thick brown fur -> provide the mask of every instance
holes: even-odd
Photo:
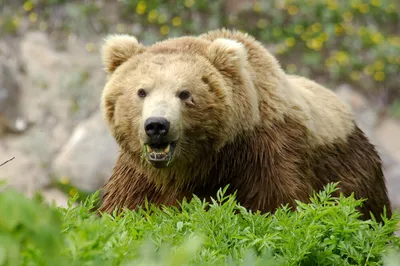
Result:
[[[132,37],[126,36],[110,38],[103,51],[104,61],[109,77],[102,99],[103,110],[111,131],[121,148],[112,176],[106,185],[101,211],[111,212],[116,208],[134,209],[143,204],[146,199],[155,204],[174,205],[185,197],[190,199],[193,193],[202,198],[213,197],[218,189],[230,183],[230,192],[237,191],[237,199],[244,206],[255,211],[272,212],[282,204],[296,205],[295,200],[307,201],[313,191],[317,191],[330,182],[339,182],[340,191],[347,195],[355,193],[356,198],[368,198],[361,209],[364,219],[368,219],[370,210],[379,221],[384,205],[387,209],[387,216],[391,214],[380,158],[375,149],[355,123],[349,107],[343,104],[334,93],[309,79],[285,74],[274,57],[249,35],[225,30],[218,30],[196,37],[172,38],[145,48]],[[193,102],[176,103],[181,113],[176,133],[181,138],[176,157],[171,167],[159,169],[142,160],[141,119],[145,103],[134,98],[136,91],[135,85],[141,78],[154,79],[155,77],[163,79],[164,95],[188,79],[193,89]],[[218,38],[234,40],[232,43]],[[155,93],[159,85],[153,85]]]

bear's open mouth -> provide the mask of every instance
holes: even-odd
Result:
[[[176,142],[172,142],[170,143],[166,143],[154,145],[150,144],[145,144],[145,154],[146,158],[154,167],[159,168],[165,167],[169,165],[172,159],[173,154],[176,144]]]

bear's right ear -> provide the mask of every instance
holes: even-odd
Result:
[[[103,64],[107,72],[110,74],[114,72],[116,68],[126,61],[131,57],[136,54],[138,54],[144,51],[145,47],[138,43],[137,39],[133,36],[125,34],[115,34],[111,35],[105,39],[105,43],[102,48],[102,58]]]
[[[225,71],[236,76],[247,63],[247,50],[243,44],[235,40],[220,38],[213,41],[210,45],[207,52],[207,56],[213,65],[217,67],[221,71]]]

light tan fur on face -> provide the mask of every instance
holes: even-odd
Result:
[[[147,74],[147,82],[145,83],[141,83],[137,87],[144,88],[148,94],[145,98],[141,100],[142,105],[141,120],[140,128],[139,129],[142,140],[147,138],[144,129],[144,124],[147,119],[151,117],[162,117],[167,119],[170,123],[170,129],[169,133],[171,140],[176,141],[182,134],[182,113],[189,103],[182,102],[177,96],[181,90],[186,90],[191,91],[195,85],[195,81],[191,82],[190,78],[185,75],[178,76],[177,73],[183,73],[190,65],[182,65],[172,59],[172,62],[160,64],[155,58],[156,62],[149,61],[151,64],[140,70],[140,75],[146,76],[143,72],[149,71],[151,68],[151,73]]]
[[[146,120],[151,117],[162,117],[166,119],[170,122],[170,129],[169,134],[174,136],[173,139],[174,140],[178,139],[178,134],[181,130],[181,111],[182,104],[179,100],[174,94],[167,90],[165,91],[161,90],[159,91],[155,91],[145,99],[143,101],[143,106],[141,118],[140,134],[142,135],[142,139],[145,139],[144,125]]]

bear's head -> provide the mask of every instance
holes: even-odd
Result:
[[[241,101],[235,94],[242,94],[238,91],[240,86],[251,87],[251,81],[247,69],[247,57],[246,48],[241,43],[226,39],[220,39],[209,41],[193,37],[186,37],[171,39],[148,46],[141,45],[134,36],[126,35],[112,35],[106,39],[102,52],[103,62],[109,77],[102,94],[102,109],[111,132],[123,150],[138,158],[145,158],[144,162],[157,168],[192,163],[197,159],[206,157],[217,151],[239,134],[241,129],[248,128],[257,115],[258,105],[253,102],[247,104],[248,100]]]

